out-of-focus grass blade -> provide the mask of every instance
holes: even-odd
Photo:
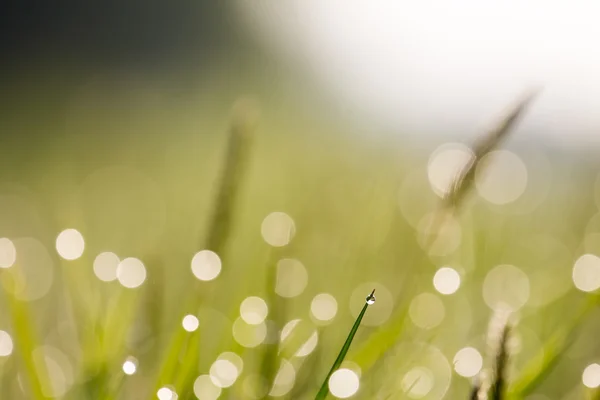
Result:
[[[582,323],[587,315],[597,306],[600,299],[597,295],[588,299],[578,312],[571,322],[565,324],[553,335],[549,339],[540,350],[540,354],[532,359],[529,364],[524,367],[522,373],[514,382],[511,386],[509,392],[509,398],[520,399],[525,397],[533,392],[544,380],[552,371],[562,355],[566,352],[574,340]]]
[[[521,98],[517,100],[513,106],[492,130],[480,137],[472,146],[473,155],[471,159],[457,175],[443,199],[444,206],[456,209],[459,207],[472,187],[474,180],[476,170],[483,157],[494,149],[498,147],[517,123],[538,94],[540,90],[530,90],[523,94]]]
[[[471,391],[469,397],[470,400],[478,400],[480,387],[478,384],[474,384],[471,389]]]
[[[508,135],[537,96],[540,90],[534,89],[526,92],[516,101],[514,106],[510,108],[504,117],[488,132],[483,135],[471,146],[473,154],[470,159],[457,174],[447,189],[440,203],[439,209],[433,214],[433,218],[426,233],[426,244],[429,246],[435,242],[438,232],[444,225],[450,214],[456,212],[460,207],[473,187],[476,172],[481,161],[486,155],[499,146]]]
[[[366,301],[351,330],[341,350],[328,373],[320,389],[315,398],[315,400],[322,400],[326,398],[329,392],[328,382],[331,376],[340,366],[344,359],[348,351],[358,329],[369,305],[374,303],[375,299],[374,295],[375,289],[366,297]]]
[[[194,370],[197,366],[200,348],[200,339],[201,341],[200,328],[197,331],[189,333],[188,344],[185,348],[185,354],[175,381],[174,386],[177,393],[183,393],[182,390],[191,382],[193,382],[193,374]]]
[[[44,362],[36,363],[33,356],[35,350],[37,346],[37,340],[34,328],[31,323],[32,316],[30,308],[27,302],[18,300],[11,294],[7,293],[6,297],[8,302],[12,320],[12,327],[14,331],[14,338],[16,347],[22,359],[28,384],[27,387],[29,390],[31,398],[35,400],[41,400],[48,399],[44,392],[44,388],[49,386],[48,372]],[[2,276],[3,284],[11,286],[15,288],[19,279],[19,271],[14,269],[19,267],[14,265],[11,270],[5,271]]]
[[[508,346],[508,341],[510,336],[511,328],[507,323],[503,328],[496,351],[493,371],[494,373],[493,380],[491,384],[490,391],[488,398],[491,400],[501,400],[505,398],[505,388],[507,380],[506,377],[509,357]]]
[[[221,255],[231,232],[232,217],[239,190],[250,154],[251,143],[258,123],[258,108],[248,100],[239,101],[234,105],[229,134],[228,145],[222,174],[219,183],[211,217],[209,222],[208,233],[205,243],[205,248],[213,251]],[[187,333],[182,329],[177,329],[167,347],[164,360],[161,365],[152,395],[163,385],[171,382],[176,372],[180,354],[184,345]],[[188,302],[187,310],[197,310],[202,300],[202,296],[192,296]]]
[[[278,298],[275,290],[277,275],[277,258],[275,252],[271,256],[267,271],[267,279],[268,296],[267,303],[269,307],[270,319],[273,323],[267,328],[274,331],[266,333],[269,335],[276,335],[277,339],[273,343],[265,344],[265,348],[262,354],[262,358],[260,370],[260,375],[265,378],[269,385],[272,385],[278,366],[278,353],[280,345],[280,337],[278,333],[283,327],[283,322],[286,311],[286,306],[285,299]]]

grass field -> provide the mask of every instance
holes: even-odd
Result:
[[[586,399],[600,396],[582,384],[583,370],[600,358],[600,317],[597,301],[600,237],[598,163],[531,140],[509,137],[497,159],[490,157],[460,211],[430,244],[423,235],[440,199],[434,190],[445,184],[464,148],[438,145],[461,138],[430,139],[411,144],[398,138],[365,136],[328,122],[302,119],[264,107],[257,127],[233,120],[240,146],[227,148],[231,122],[230,104],[205,102],[172,109],[149,96],[131,99],[114,98],[101,109],[74,103],[64,120],[51,122],[42,119],[5,125],[16,132],[1,143],[0,230],[0,250],[2,293],[0,300],[0,397],[8,399],[176,399],[205,399],[314,398],[372,289],[377,301],[368,308],[339,373],[329,382],[333,394],[361,399],[467,399],[481,367],[494,369],[487,328],[496,308],[505,303],[512,307],[515,326],[508,345],[508,398],[547,399]],[[591,368],[584,380],[593,387],[600,373]],[[13,245],[17,261],[11,262]]]

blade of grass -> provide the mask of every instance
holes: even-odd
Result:
[[[369,305],[375,301],[374,292],[376,291],[374,290],[367,296],[365,304],[362,309],[350,331],[348,336],[337,357],[327,375],[320,389],[315,398],[315,400],[322,400],[326,398],[329,392],[328,382],[331,376],[339,367],[343,361],[349,349]]]
[[[473,153],[470,159],[458,173],[450,184],[441,200],[438,210],[434,212],[433,217],[425,234],[425,238],[427,247],[431,246],[435,241],[440,230],[452,213],[458,211],[473,187],[476,172],[483,158],[493,150],[498,147],[516,125],[538,94],[540,89],[534,89],[526,92],[516,101],[513,107],[509,109],[505,116],[488,132],[480,137],[471,147]]]
[[[273,250],[272,251],[269,264],[267,271],[267,284],[268,294],[267,303],[269,306],[270,319],[273,323],[267,328],[275,332],[268,332],[267,335],[275,334],[277,339],[273,343],[265,344],[261,362],[260,372],[260,376],[264,377],[269,384],[272,385],[279,366],[278,358],[278,354],[280,346],[280,336],[278,333],[283,327],[283,323],[286,312],[286,303],[285,299],[280,299],[275,291],[277,275],[277,268],[278,252]],[[264,398],[268,397],[268,393],[263,397]]]
[[[493,371],[494,373],[494,378],[490,389],[489,400],[501,400],[505,398],[505,388],[507,380],[506,376],[509,356],[508,347],[508,342],[511,330],[510,326],[507,324],[503,327],[496,353],[495,362]]]
[[[47,388],[49,383],[48,373],[45,363],[36,363],[33,356],[34,351],[37,347],[37,338],[32,325],[32,315],[31,310],[27,302],[18,300],[14,295],[7,293],[6,296],[12,320],[12,327],[14,331],[14,339],[16,347],[22,359],[25,369],[25,375],[29,383],[28,387],[30,392],[31,398],[35,400],[41,400],[48,399],[44,392],[44,388]],[[13,293],[17,288],[20,278],[17,264],[10,269],[4,272],[2,276],[3,283],[6,288],[8,286],[13,288]]]
[[[538,94],[540,90],[537,89],[526,92],[517,100],[513,106],[492,130],[480,137],[472,146],[473,155],[471,159],[457,175],[451,184],[443,199],[445,206],[457,209],[461,204],[470,190],[472,189],[475,173],[483,157],[499,146],[512,130]]]
[[[247,101],[238,101],[234,107],[229,132],[228,145],[224,162],[223,170],[219,183],[211,217],[209,222],[205,248],[213,251],[221,256],[231,232],[232,218],[239,190],[250,154],[251,144],[258,121],[258,112],[256,107]],[[169,383],[175,375],[180,353],[184,345],[187,333],[182,329],[176,329],[167,347],[164,359],[159,369],[158,375],[151,396],[163,385]],[[191,311],[196,311],[204,298],[200,296],[193,296],[189,299],[187,309]],[[207,290],[203,290],[208,298],[212,295],[214,289],[212,286]],[[195,293],[203,293],[197,289]]]
[[[564,325],[549,338],[543,346],[538,355],[534,357],[523,369],[523,373],[514,381],[509,390],[509,398],[521,399],[525,397],[533,392],[553,370],[560,358],[568,349],[573,342],[577,334],[579,329],[588,314],[596,308],[600,300],[600,296],[590,296],[578,311],[572,321]]]
[[[472,387],[471,390],[469,397],[470,400],[478,400],[479,396],[479,392],[480,388],[479,384],[475,383]]]

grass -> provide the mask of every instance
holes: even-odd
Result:
[[[314,400],[322,400],[326,398],[329,392],[329,381],[333,373],[340,367],[346,356],[354,338],[360,326],[362,320],[369,306],[375,302],[375,288],[366,298],[365,303],[362,309],[352,327],[347,338],[325,379]]]
[[[1,307],[11,312],[0,316],[0,329],[10,332],[15,344],[13,354],[0,360],[3,394],[9,398],[120,399],[156,399],[158,388],[170,387],[182,398],[193,398],[196,377],[209,374],[216,357],[229,350],[243,359],[243,370],[233,384],[219,389],[221,399],[269,398],[274,381],[279,381],[280,398],[307,399],[327,397],[330,374],[347,362],[360,372],[360,388],[354,398],[406,398],[422,392],[425,399],[474,397],[481,389],[452,371],[452,359],[460,348],[471,345],[482,351],[489,308],[481,299],[486,275],[497,264],[514,263],[529,276],[530,301],[519,312],[519,323],[509,331],[516,336],[525,332],[519,352],[511,353],[506,327],[494,354],[488,399],[520,399],[537,393],[555,398],[589,394],[581,385],[581,373],[598,348],[594,338],[600,331],[595,319],[597,296],[576,291],[569,280],[573,261],[584,252],[600,252],[586,237],[596,232],[589,222],[598,211],[592,194],[597,165],[583,165],[552,156],[555,183],[536,209],[520,215],[530,191],[512,205],[493,206],[478,197],[474,181],[480,159],[503,143],[534,97],[528,95],[490,132],[474,145],[474,158],[457,176],[444,200],[436,197],[428,187],[424,151],[336,133],[336,128],[324,123],[291,122],[288,115],[263,117],[259,128],[252,104],[238,105],[232,117],[208,108],[197,115],[187,111],[151,109],[130,123],[141,132],[167,126],[181,135],[93,135],[65,150],[73,136],[58,137],[56,144],[39,150],[38,158],[15,172],[12,179],[29,190],[7,184],[0,197],[0,226],[9,238],[34,237],[51,253],[54,283],[42,300],[19,302],[5,284]],[[146,265],[147,279],[139,288],[127,289],[115,282],[100,282],[91,267],[97,253],[114,250],[120,257],[138,256]],[[430,243],[418,240],[419,222],[427,213],[446,207],[461,224],[460,243],[445,254],[431,253]],[[233,335],[234,326],[259,329],[241,321],[239,304],[248,296],[260,296],[268,305],[264,340],[255,346],[243,346]],[[538,279],[549,265],[539,254],[562,260],[559,245],[527,253],[520,245],[542,235],[550,236],[566,247],[567,257],[550,281],[565,280],[569,289],[548,300]],[[279,278],[275,267],[281,258],[299,259],[307,270],[308,283],[300,295],[285,299],[273,290]],[[270,247],[261,237],[261,221],[274,210],[288,213],[296,223],[290,245]],[[77,228],[87,240],[83,258],[74,261],[60,260],[52,249],[57,233],[66,228]],[[192,255],[203,248],[215,251],[222,260],[222,273],[213,281],[196,281],[189,268]],[[433,272],[446,264],[460,271],[461,285],[457,293],[443,297],[431,287]],[[316,319],[310,305],[318,293],[329,293],[337,300],[337,313],[332,320]],[[529,155],[552,150],[516,137],[519,146],[508,147],[530,165]],[[433,315],[442,303],[443,320],[426,329],[416,323],[420,314]],[[52,349],[48,362],[37,368],[31,355],[43,344]],[[180,320],[188,313],[197,316],[201,324],[196,332],[183,331]],[[378,287],[378,304],[367,312],[363,287]],[[310,355],[295,355],[315,331],[319,340]],[[438,300],[420,311],[412,302],[422,292]],[[120,367],[129,356],[138,360],[136,374],[125,376]],[[287,340],[281,343],[280,330],[295,318],[301,320]],[[533,165],[528,181],[533,192],[541,179]],[[1,272],[3,282],[22,267],[18,264]],[[43,392],[49,381],[54,395]],[[412,374],[418,378],[403,383]]]

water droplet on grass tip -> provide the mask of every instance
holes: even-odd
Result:
[[[376,299],[374,295],[375,289],[371,292],[371,294],[366,297],[366,303],[369,305],[371,305],[375,303]]]

